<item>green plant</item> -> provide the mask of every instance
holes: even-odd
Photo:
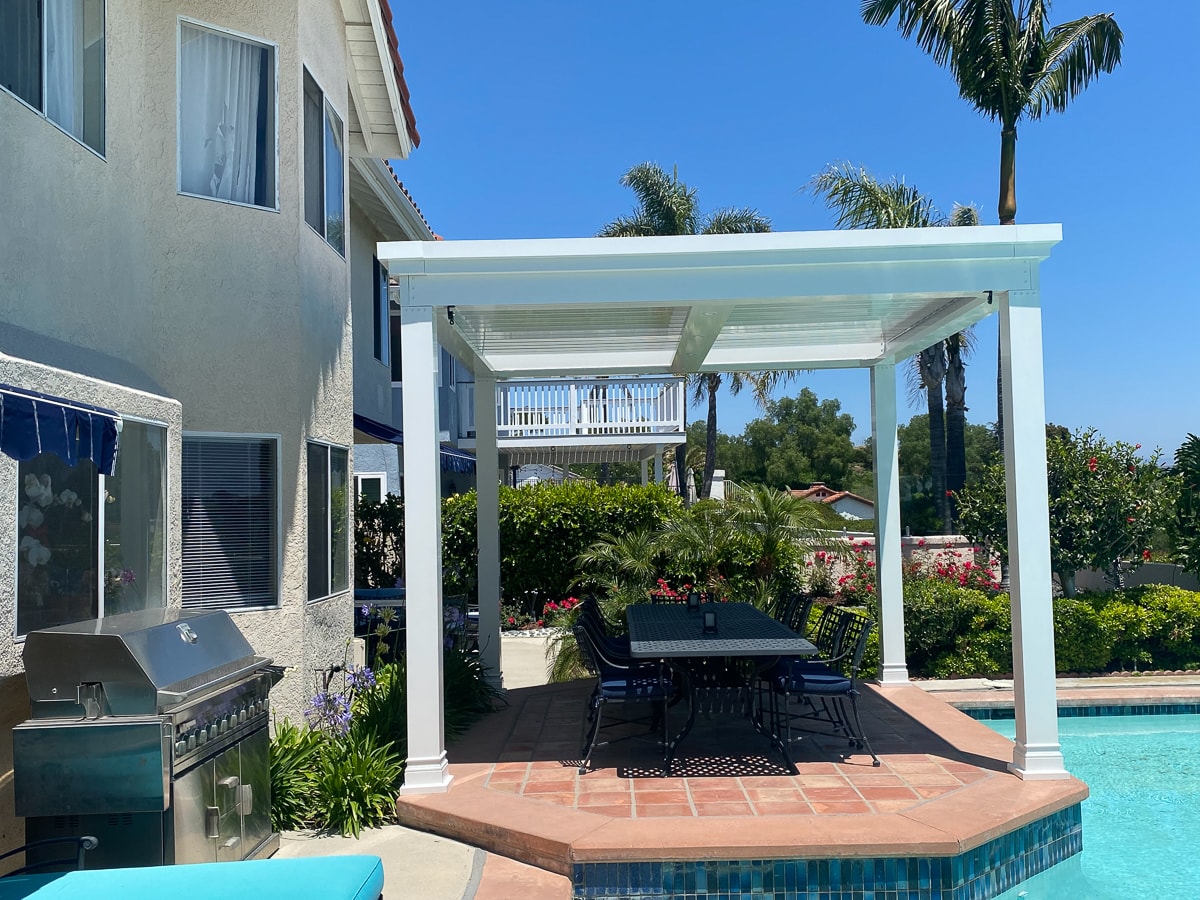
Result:
[[[1084,599],[1062,597],[1054,599],[1055,655],[1057,672],[1086,672],[1103,671],[1108,665],[1112,657],[1112,634],[1104,628],[1094,607]]]
[[[486,678],[486,672],[477,654],[461,646],[455,646],[444,650],[443,663],[444,707],[444,725],[447,738],[453,738],[462,733],[483,715],[492,711],[499,693]]]
[[[1154,530],[1168,520],[1178,492],[1178,479],[1159,467],[1157,451],[1146,461],[1139,456],[1140,445],[1104,441],[1092,428],[1068,436],[1053,431],[1047,439],[1047,464],[1051,537],[1051,563],[1066,596],[1074,595],[1074,572],[1086,568],[1107,570],[1119,559],[1129,559],[1134,567],[1143,563]],[[1006,491],[1002,465],[990,466],[979,483],[967,487],[957,495],[963,532],[973,539],[996,547],[1007,554]]]
[[[378,504],[368,500],[359,500],[355,512],[355,587],[367,589],[392,588],[404,574],[404,504],[400,497],[388,494]]]
[[[1185,571],[1200,575],[1200,438],[1190,433],[1175,454],[1175,472],[1182,482],[1170,531],[1175,558]]]
[[[352,729],[344,735],[323,741],[317,756],[317,767],[312,782],[312,796],[319,813],[322,827],[332,832],[358,837],[363,829],[381,825],[394,814],[395,799],[403,768],[403,760],[394,750],[391,742],[383,742],[372,732]]]
[[[269,752],[271,776],[271,815],[273,828],[278,831],[299,828],[309,823],[314,815],[313,775],[321,738],[319,732],[298,728],[286,719],[281,723],[275,722],[275,737],[270,741]]]

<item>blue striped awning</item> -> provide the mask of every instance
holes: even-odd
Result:
[[[359,414],[353,414],[354,428],[380,440],[403,445],[403,433],[389,425],[377,422]],[[442,470],[463,473],[475,472],[476,460],[474,456],[453,448],[441,447],[440,461]]]
[[[44,452],[54,453],[72,467],[82,459],[92,459],[101,474],[114,475],[122,420],[114,411],[0,383],[0,452],[21,461],[29,460]]]

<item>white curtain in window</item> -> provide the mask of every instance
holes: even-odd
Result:
[[[76,138],[82,139],[84,122],[83,107],[83,0],[44,0],[46,64],[45,81],[45,111],[47,116]]]
[[[184,25],[182,30],[179,139],[181,188],[184,192],[245,203],[255,203],[260,85],[264,48],[243,41]]]

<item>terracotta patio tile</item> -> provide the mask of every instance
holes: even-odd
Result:
[[[971,784],[993,776],[994,773],[976,770],[975,771],[951,772],[962,784]]]
[[[680,777],[664,777],[660,778],[638,778],[632,780],[634,790],[639,793],[646,791],[682,790],[687,788],[687,779]]]
[[[906,783],[901,776],[895,774],[853,773],[846,776],[846,780],[853,786],[860,788],[870,786],[878,787],[887,786],[901,786]]]
[[[574,798],[575,794],[575,785],[573,781],[561,781],[530,781],[526,783],[522,791],[523,794],[528,795],[555,793],[570,793]]]
[[[746,794],[740,788],[732,787],[701,787],[691,786],[690,791],[692,799],[695,803],[706,802],[745,802]]]
[[[904,774],[927,773],[936,772],[940,773],[945,771],[939,761],[926,757],[913,757],[909,758],[900,758],[889,761],[889,766],[893,772]]]
[[[530,764],[523,762],[500,762],[493,765],[493,772],[511,772],[518,771],[524,774],[528,769]]]
[[[862,801],[855,802],[843,801],[828,802],[824,801],[814,801],[812,805],[813,811],[820,815],[855,814],[870,813],[870,808],[866,802]]]
[[[762,801],[754,801],[753,805],[756,815],[765,817],[778,816],[811,815],[814,811],[813,807],[808,803],[802,800],[794,800]]]
[[[531,762],[529,766],[530,773],[549,770],[558,771],[562,771],[565,767],[559,760],[549,760],[539,757],[538,759]]]
[[[912,807],[914,801],[910,800],[872,800],[871,803],[877,813],[895,813],[902,812]]]
[[[578,794],[578,806],[581,808],[599,806],[632,806],[632,795],[627,792],[589,792]]]
[[[689,799],[688,792],[684,790],[671,790],[667,791],[635,791],[633,795],[638,806],[653,804],[658,805],[687,803]]]
[[[868,801],[905,800],[911,802],[918,799],[919,795],[913,788],[906,786],[865,786],[860,789],[861,796]]]
[[[926,786],[946,785],[954,787],[960,787],[962,783],[957,776],[944,772],[932,773],[910,773],[905,775],[905,779],[908,784],[915,787],[919,785]]]
[[[523,782],[526,778],[526,774],[524,770],[518,771],[514,770],[512,771],[500,771],[492,772],[488,777],[487,782],[489,786],[501,783],[510,783],[514,782],[519,783]]]
[[[620,792],[627,795],[632,793],[632,787],[627,780],[615,778],[605,778],[581,777],[578,781],[578,788],[581,793],[598,792]]]
[[[848,778],[841,775],[820,775],[808,776],[802,774],[799,780],[799,784],[803,789],[816,788],[823,788],[844,787],[848,785]]]
[[[796,801],[804,800],[804,795],[800,790],[793,788],[748,788],[746,792],[754,803],[763,802]]]
[[[560,793],[548,792],[547,793],[523,794],[522,797],[528,801],[549,802],[559,806],[574,807],[576,802],[576,797],[574,793],[562,792]]]
[[[941,796],[956,790],[956,788],[948,785],[930,786],[924,786],[918,785],[913,787],[919,796],[927,799]]]
[[[505,782],[491,783],[488,784],[488,789],[504,793],[517,794],[521,793],[522,781],[514,781],[510,782],[506,781]]]
[[[743,786],[748,789],[753,788],[766,788],[795,787],[799,783],[791,776],[744,776],[739,779]]]
[[[858,791],[851,787],[843,787],[839,788],[806,788],[803,793],[805,798],[811,803],[838,801],[861,801],[861,797]]]
[[[643,805],[639,801],[634,812],[636,818],[669,817],[690,817],[694,815],[691,806],[687,804],[655,803]]]
[[[748,802],[739,803],[733,802],[696,802],[695,807],[697,816],[713,817],[720,816],[750,816],[756,814]]]
[[[630,819],[633,815],[633,807],[629,804],[624,805],[598,806],[588,806],[579,808],[581,812],[618,819]]]

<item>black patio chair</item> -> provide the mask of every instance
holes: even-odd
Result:
[[[98,838],[88,835],[51,838],[32,842],[0,854],[0,861],[20,853],[56,845],[67,844],[74,844],[74,854],[57,856],[28,864],[5,874],[3,877],[13,876],[53,866],[62,866],[61,871],[81,870],[85,869],[85,858],[86,852],[97,848],[99,843]]]
[[[580,613],[579,620],[584,622],[592,628],[593,635],[602,641],[612,656],[626,659],[629,655],[629,639],[627,635],[614,634],[600,607],[599,603],[594,596],[587,596],[581,602],[579,606]]]
[[[655,708],[649,719],[622,720],[622,722],[649,722],[652,730],[661,723],[663,730],[663,746],[668,743],[666,707],[676,692],[668,669],[663,665],[610,655],[602,639],[582,617],[572,629],[585,667],[597,678],[596,684],[589,698],[583,728],[584,739],[579,773],[583,774],[590,769],[591,755],[595,748],[623,739],[619,738],[597,744],[605,706],[610,703],[650,703]]]
[[[793,722],[799,718],[826,722],[858,749],[866,749],[872,759],[872,766],[879,766],[880,762],[863,730],[857,708],[858,677],[862,658],[875,622],[863,611],[830,607],[822,618],[836,618],[832,631],[835,643],[832,656],[824,660],[795,659],[783,660],[765,674],[759,688],[765,685],[771,693],[772,729],[779,736],[782,724],[783,738],[789,745],[792,740]],[[794,697],[804,703],[804,711],[794,712],[789,704]]]
[[[787,598],[786,602],[779,607],[777,617],[780,622],[801,636],[806,634],[809,620],[815,599],[813,595],[805,593],[796,593]]]

